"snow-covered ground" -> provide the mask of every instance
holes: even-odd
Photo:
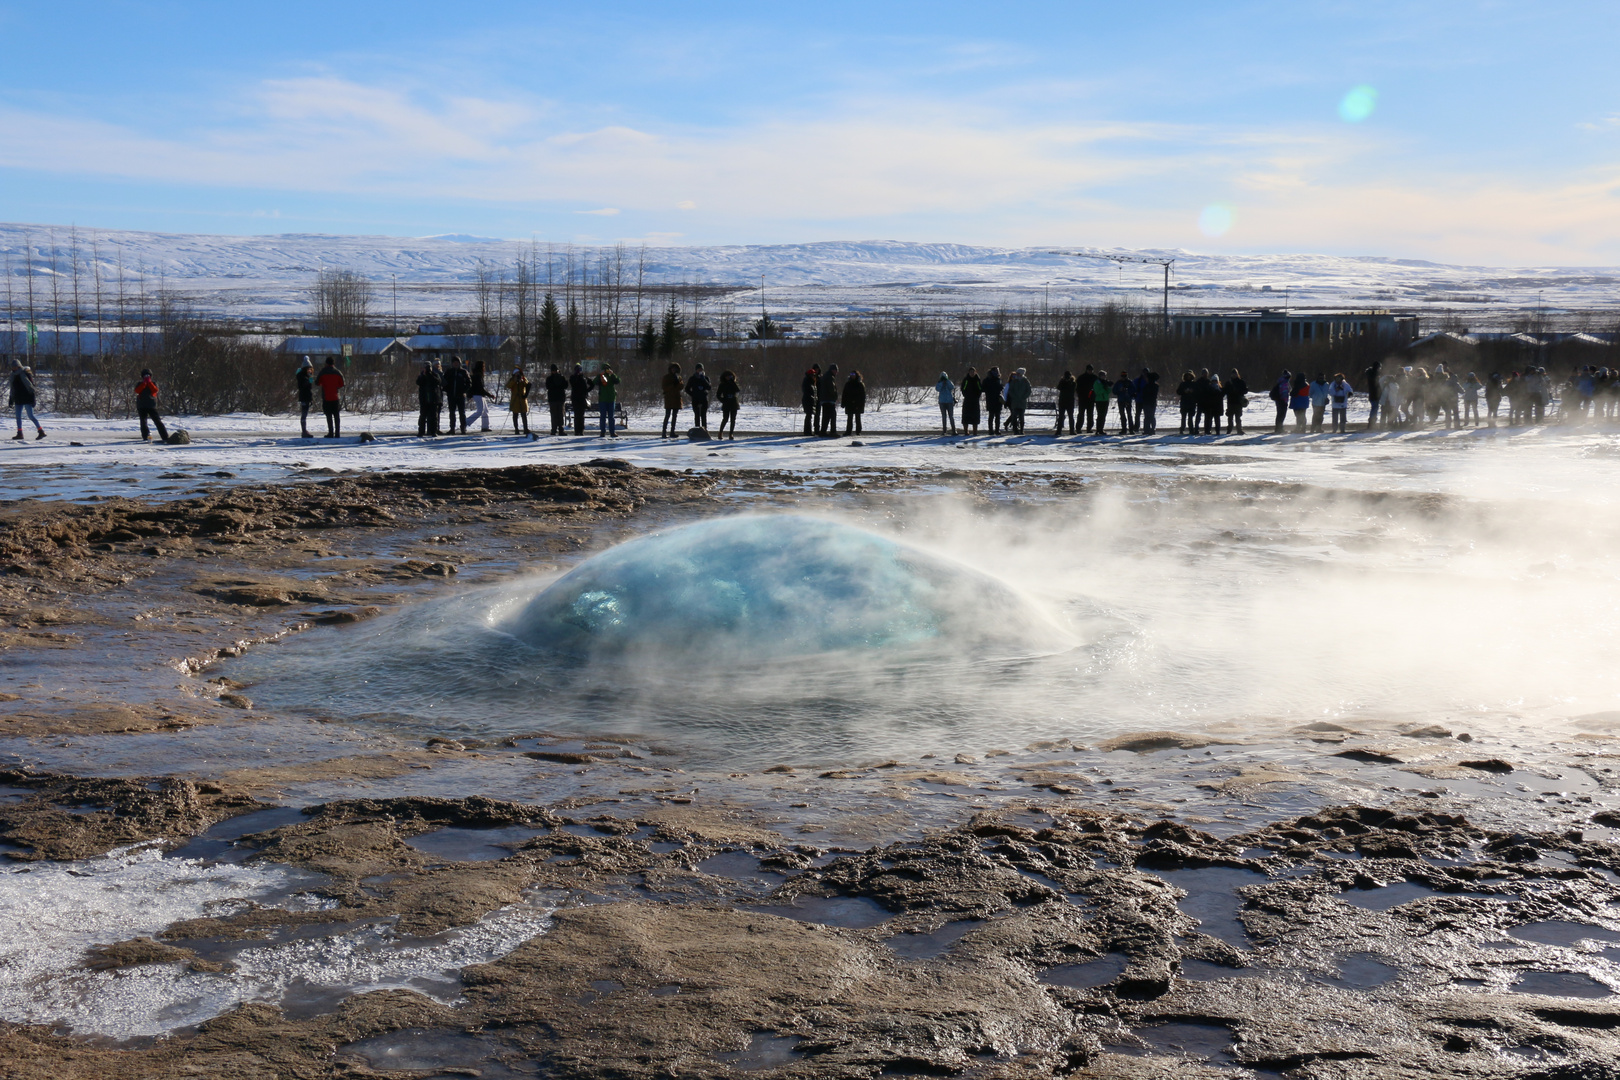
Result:
[[[838,439],[803,437],[799,412],[758,406],[745,407],[738,439],[700,443],[658,437],[659,412],[634,413],[631,429],[614,440],[600,438],[592,416],[585,436],[521,438],[500,427],[486,434],[417,439],[414,414],[348,415],[342,440],[297,438],[297,417],[252,415],[168,418],[170,429],[186,429],[193,441],[185,447],[140,443],[135,421],[45,417],[49,439],[0,443],[0,498],[181,497],[218,483],[314,479],[345,471],[481,468],[534,463],[573,464],[611,455],[641,466],[699,470],[770,469],[814,476],[868,468],[916,469],[922,477],[944,470],[981,470],[1006,473],[1169,474],[1309,484],[1359,490],[1429,490],[1447,493],[1571,497],[1608,504],[1620,490],[1620,428],[1608,426],[1481,427],[1461,430],[1365,431],[1365,403],[1351,410],[1351,435],[1295,434],[1291,418],[1282,436],[1272,434],[1272,404],[1258,400],[1248,410],[1245,435],[1185,438],[1175,435],[1176,413],[1160,409],[1160,436],[1052,437],[1050,414],[1033,414],[1026,436],[942,437],[936,408],[928,405],[892,405],[866,416],[870,434]],[[369,429],[378,441],[361,444],[356,435]]]
[[[23,290],[29,265],[35,274],[35,312],[50,310],[50,279],[56,276],[59,292],[71,288],[71,241],[77,235],[82,293],[93,289],[92,257],[106,281],[143,272],[147,288],[169,288],[205,312],[255,319],[302,319],[310,313],[309,288],[322,268],[359,270],[379,288],[375,311],[392,313],[396,301],[402,319],[477,311],[473,285],[481,266],[507,272],[520,259],[537,258],[541,275],[562,281],[569,260],[595,278],[608,251],[479,238],[292,235],[228,236],[78,229],[65,226],[0,224],[0,258],[10,258],[13,288]],[[728,291],[704,301],[703,323],[754,318],[762,298],[774,315],[814,326],[833,319],[890,310],[934,314],[1126,301],[1157,308],[1162,284],[1160,267],[1057,254],[1052,249],[867,241],[777,245],[629,249],[623,276],[633,283],[644,253],[644,280],[651,285],[715,285]],[[1361,309],[1372,307],[1462,312],[1475,329],[1501,326],[1523,312],[1612,309],[1620,303],[1620,267],[1461,267],[1391,257],[1294,254],[1225,254],[1154,250],[1130,253],[1174,260],[1171,305],[1176,311],[1270,307]]]

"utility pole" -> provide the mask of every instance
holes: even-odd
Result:
[[[1163,299],[1162,310],[1164,325],[1167,330],[1170,326],[1168,296],[1170,270],[1176,260],[1172,258],[1164,258],[1083,251],[1053,251],[1048,254],[1071,257],[1080,257],[1112,261],[1118,264],[1131,263],[1158,265],[1163,268]]]
[[[397,274],[391,274],[392,284],[393,308],[393,327],[394,333],[398,334],[397,288]]]

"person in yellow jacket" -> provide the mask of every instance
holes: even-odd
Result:
[[[528,398],[530,383],[521,365],[515,367],[511,377],[506,384],[509,395],[509,406],[515,433],[526,435],[530,434],[528,422]],[[521,432],[516,431],[521,423]]]

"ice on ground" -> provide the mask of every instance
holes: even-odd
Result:
[[[73,863],[39,862],[0,867],[0,924],[29,928],[29,934],[0,936],[0,1021],[59,1025],[78,1034],[122,1039],[160,1035],[203,1022],[247,1001],[282,1002],[290,996],[408,987],[446,1002],[459,998],[459,968],[496,959],[547,929],[550,908],[525,903],[503,908],[474,925],[424,939],[398,938],[388,927],[371,925],[323,938],[305,938],[245,947],[233,957],[234,972],[190,972],[183,963],[152,964],[95,972],[84,967],[87,948],[158,934],[177,921],[226,914],[252,904],[303,911],[331,906],[305,891],[315,878],[290,867],[236,865],[164,858],[157,845],[144,845]]]

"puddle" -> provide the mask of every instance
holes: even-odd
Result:
[[[1339,970],[1336,976],[1319,976],[1318,980],[1340,988],[1363,990],[1379,987],[1395,979],[1402,973],[1400,969],[1385,963],[1369,953],[1348,954],[1340,960],[1338,966]]]
[[[784,872],[764,869],[758,858],[747,851],[730,851],[712,856],[697,863],[696,867],[700,872],[741,882],[775,885],[785,880],[787,876]]]
[[[893,914],[876,902],[868,898],[839,896],[831,897],[801,896],[791,905],[750,905],[748,909],[806,922],[857,929],[877,926],[889,920]]]
[[[540,1068],[532,1063],[505,1063],[494,1060],[506,1051],[501,1043],[487,1035],[479,1035],[448,1029],[408,1028],[347,1044],[339,1048],[336,1055],[339,1062],[362,1065],[373,1070],[436,1073],[452,1070],[457,1074],[504,1080],[510,1077],[535,1077],[540,1075]]]
[[[652,988],[650,992],[650,996],[655,997],[666,997],[678,995],[681,989],[681,984],[668,984]]]
[[[1582,940],[1591,940],[1603,942],[1620,942],[1620,932],[1596,926],[1565,921],[1544,921],[1511,928],[1507,932],[1518,940],[1542,944],[1572,947]]]
[[[587,990],[576,999],[582,1004],[588,1005],[603,997],[624,989],[623,984],[611,979],[592,980]]]
[[[1265,969],[1255,968],[1232,968],[1195,958],[1183,957],[1180,962],[1180,976],[1186,980],[1204,982],[1235,978],[1258,978],[1265,977],[1269,974]]]
[[[1134,1029],[1134,1033],[1149,1044],[1149,1050],[1133,1047],[1112,1047],[1115,1051],[1136,1056],[1145,1056],[1149,1054],[1167,1054],[1195,1060],[1204,1060],[1217,1065],[1237,1064],[1231,1053],[1232,1033],[1225,1025],[1193,1022],[1169,1022],[1149,1027]]]
[[[1046,984],[1081,989],[1102,986],[1113,982],[1123,973],[1128,965],[1128,958],[1121,954],[1112,953],[1096,960],[1080,963],[1059,965],[1048,969],[1040,975],[1040,980]]]
[[[900,957],[915,960],[934,959],[944,954],[963,936],[982,924],[982,920],[960,920],[947,923],[937,930],[927,933],[906,933],[896,934],[884,939],[884,943]]]
[[[1529,971],[1510,988],[1513,992],[1563,997],[1590,998],[1608,997],[1614,992],[1588,975],[1571,972],[1557,972]]]
[[[1251,871],[1221,867],[1207,867],[1194,869],[1161,871],[1153,870],[1144,871],[1188,893],[1178,904],[1180,910],[1199,921],[1198,931],[1246,950],[1250,944],[1247,932],[1238,916],[1244,902],[1236,891],[1244,886],[1260,884],[1270,880],[1266,875]]]
[[[1412,901],[1438,896],[1505,900],[1514,898],[1510,896],[1474,892],[1452,891],[1441,892],[1417,882],[1401,881],[1379,888],[1364,890],[1349,890],[1340,894],[1340,899],[1352,905],[1368,910],[1385,911]]]
[[[801,1058],[802,1054],[796,1048],[801,1040],[796,1036],[783,1036],[768,1032],[756,1032],[751,1036],[748,1048],[740,1051],[718,1052],[712,1056],[715,1060],[729,1065],[738,1070],[752,1071],[773,1068],[789,1064]]]
[[[251,846],[235,844],[237,840],[245,836],[308,820],[299,807],[274,807],[227,819],[218,823],[181,846],[167,853],[168,858],[214,861],[240,862],[256,853]]]
[[[543,834],[545,830],[519,826],[508,826],[496,828],[476,828],[448,827],[406,839],[405,843],[416,850],[443,860],[459,862],[500,860],[512,856],[517,847],[535,837]]]

